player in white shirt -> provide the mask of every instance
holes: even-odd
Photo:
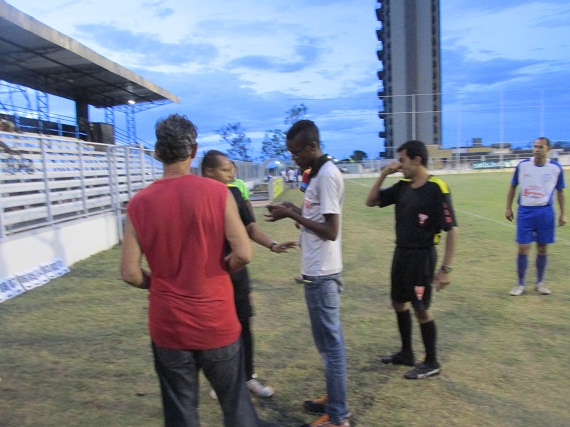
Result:
[[[339,170],[321,150],[318,129],[311,120],[300,120],[294,124],[288,132],[286,142],[293,159],[302,170],[311,169],[302,207],[298,207],[289,202],[268,206],[267,220],[272,222],[286,218],[290,218],[301,226],[300,244],[302,257],[301,271],[305,290],[305,295],[315,344],[322,358],[325,371],[327,394],[319,399],[304,401],[303,408],[308,412],[322,415],[319,419],[302,427],[350,427],[347,401],[346,352],[340,317],[340,295],[343,289],[341,276],[342,268],[341,240],[342,208],[345,194],[343,178]]]
[[[537,273],[535,288],[542,296],[552,293],[543,282],[547,261],[547,245],[555,242],[555,216],[553,200],[554,192],[556,191],[559,208],[558,226],[566,225],[565,202],[563,190],[565,186],[563,170],[559,163],[547,157],[551,147],[549,139],[541,137],[535,140],[533,147],[534,158],[521,161],[517,166],[508,191],[505,217],[510,221],[514,221],[514,214],[512,208],[516,187],[520,185],[520,191],[518,197],[518,211],[516,241],[518,245],[517,267],[518,277],[518,284],[510,291],[510,295],[515,296],[522,295],[525,291],[525,277],[528,264],[528,257],[532,242],[536,241],[537,253],[535,262]]]

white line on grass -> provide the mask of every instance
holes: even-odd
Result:
[[[495,223],[506,227],[515,228],[514,224],[510,222],[504,222],[500,221],[490,218],[486,217],[470,212],[456,209],[456,211],[462,214],[469,215],[477,218],[483,220]],[[556,236],[556,242],[560,242],[570,246],[570,241]],[[346,181],[366,187],[371,188],[372,186],[355,181],[351,180],[346,180]]]

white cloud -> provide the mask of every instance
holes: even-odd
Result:
[[[377,56],[375,0],[241,0],[237,1],[125,0],[7,0],[15,7],[183,98],[182,103],[143,113],[136,130],[152,141],[152,123],[158,113],[181,112],[197,122],[203,141],[212,144],[219,139],[212,131],[228,122],[241,121],[258,145],[264,129],[282,127],[285,110],[303,101],[309,108],[309,116],[322,126],[326,140],[345,157],[355,149],[364,149],[373,157],[382,149],[377,132],[383,128],[377,114],[377,70],[380,66]],[[444,99],[455,102],[459,93],[464,95],[462,103],[471,98],[483,103],[478,95],[487,94],[487,105],[495,105],[501,91],[510,90],[509,102],[523,104],[541,88],[566,86],[570,57],[570,5],[567,0],[441,0],[442,48],[447,60],[443,66]],[[471,120],[464,119],[462,133],[452,128],[458,120],[444,112],[444,140],[455,140],[458,132],[467,137],[480,136],[486,128],[481,120],[472,120],[475,128],[470,131]],[[555,123],[546,119],[561,136],[569,128],[563,123]],[[518,132],[518,126],[504,132]],[[482,135],[488,141],[497,136]],[[491,117],[490,122],[497,123],[498,117]]]
[[[466,10],[465,3],[449,8],[449,14],[443,24],[445,28],[443,43],[458,50],[464,50],[467,59],[482,61],[498,58],[520,60],[570,61],[570,5],[566,2],[540,2],[536,1],[499,9],[483,10],[474,5],[471,10]]]

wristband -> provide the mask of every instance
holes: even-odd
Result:
[[[278,242],[273,241],[269,247],[269,250],[272,251],[274,246],[278,244]]]

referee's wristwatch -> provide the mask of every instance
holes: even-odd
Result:
[[[441,268],[441,270],[448,274],[449,272],[450,274],[453,270],[454,269],[450,266],[442,265]]]

